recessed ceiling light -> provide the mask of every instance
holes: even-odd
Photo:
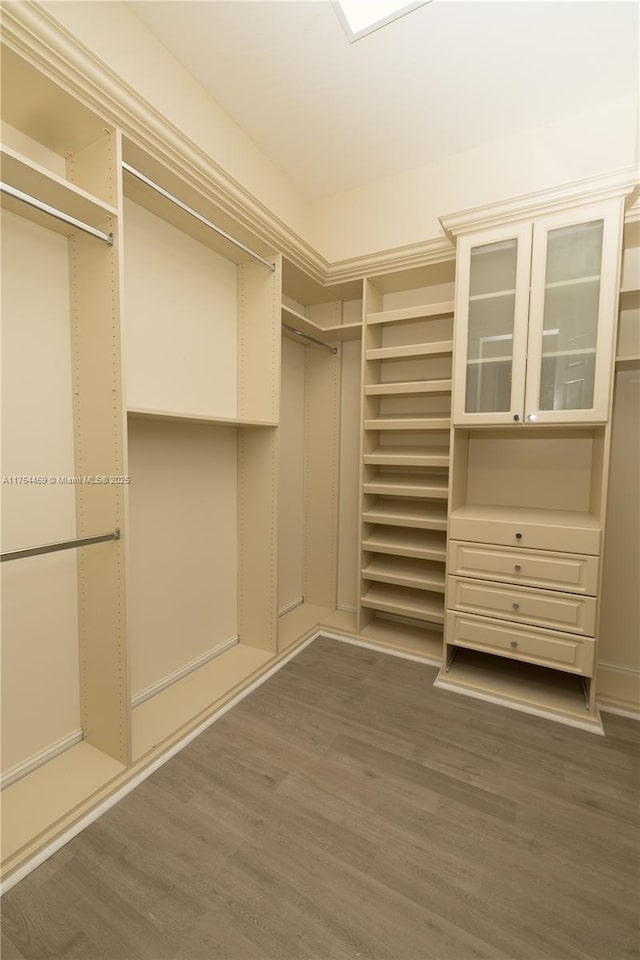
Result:
[[[352,43],[422,6],[431,0],[423,0],[407,3],[402,0],[337,0],[332,4],[345,31],[350,42]]]

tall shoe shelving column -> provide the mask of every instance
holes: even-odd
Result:
[[[365,281],[362,377],[361,593],[357,631],[370,639],[440,662],[444,607],[451,388],[453,301],[427,302],[444,285],[410,290],[386,294],[384,281]],[[437,272],[452,282],[453,265],[439,265]]]

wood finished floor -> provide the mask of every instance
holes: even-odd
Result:
[[[3,901],[3,960],[70,958],[78,960],[386,960],[631,960],[640,956],[638,929],[638,747],[640,724],[607,714],[605,738],[431,688],[434,668],[321,638],[6,895]]]

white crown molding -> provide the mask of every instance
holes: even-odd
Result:
[[[191,186],[201,191],[225,213],[232,217],[270,251],[280,252],[320,282],[325,282],[328,264],[324,258],[220,166],[99,58],[90,51],[46,11],[32,0],[2,4],[0,11],[0,26],[3,42],[44,72],[75,97],[115,126],[159,161],[167,164]]]
[[[637,198],[640,166],[634,165],[629,167],[544,190],[520,196],[493,204],[483,205],[440,217],[439,221],[448,236],[453,237],[529,219],[534,216],[545,215],[568,209],[582,202],[597,202],[615,197],[628,196],[630,206]]]
[[[0,9],[0,29],[5,43],[48,75],[79,100],[122,130],[123,134],[161,163],[168,165],[189,185],[200,192],[251,234],[251,242],[266,253],[279,252],[323,286],[426,266],[455,258],[455,236],[460,233],[525,218],[535,210],[537,214],[563,208],[587,198],[594,200],[631,193],[638,180],[638,169],[634,168],[443,217],[439,220],[448,235],[413,244],[330,262],[240,184],[99,58],[89,50],[34,0],[3,3]],[[640,203],[636,202],[627,212],[626,222],[640,221]]]
[[[455,258],[455,245],[448,237],[444,236],[421,242],[335,262],[328,265],[326,282],[335,283],[392,273],[426,266]]]

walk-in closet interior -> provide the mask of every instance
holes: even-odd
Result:
[[[606,164],[587,175],[543,178],[527,191],[498,186],[479,202],[470,187],[456,204],[444,190],[437,226],[412,245],[406,240],[325,258],[256,201],[238,172],[222,184],[221,168],[145,95],[131,103],[97,36],[92,55],[73,14],[66,29],[46,4],[8,3],[2,17],[2,870],[9,887],[245,694],[320,635],[439,668],[434,690],[462,712],[469,697],[601,736],[606,710],[640,715],[639,511],[640,217],[637,167]]]

